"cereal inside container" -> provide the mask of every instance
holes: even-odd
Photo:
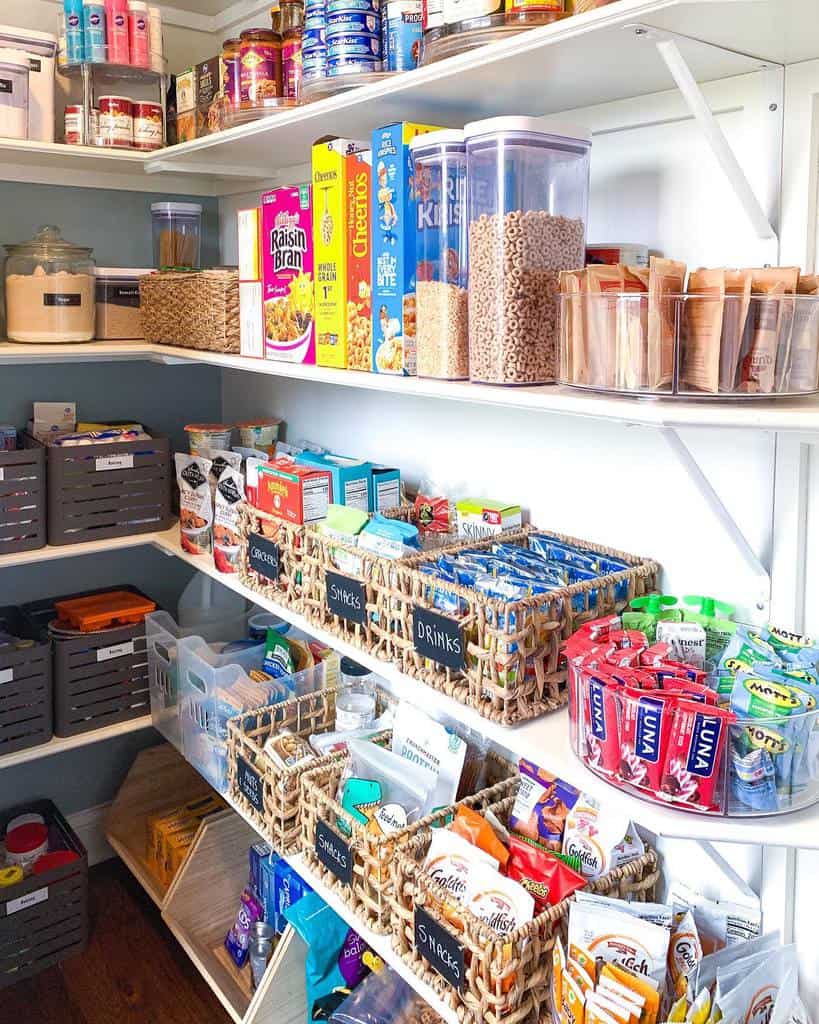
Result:
[[[416,242],[417,365],[418,376],[454,380],[467,379],[469,375],[469,358],[466,225],[466,152],[463,130],[445,130],[417,136],[410,144],[414,162],[417,199]]]
[[[554,383],[557,378],[557,359],[559,271],[584,266],[591,141],[587,133],[573,129],[565,134],[543,133],[536,118],[501,117],[468,124],[465,129],[468,185],[469,345],[470,379],[475,382],[514,385]]]

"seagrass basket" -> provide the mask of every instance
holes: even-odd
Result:
[[[322,765],[304,773],[301,778],[301,849],[308,867],[349,906],[362,923],[377,933],[387,933],[391,927],[390,917],[394,903],[391,898],[392,878],[389,865],[396,851],[420,830],[446,825],[460,803],[479,810],[501,801],[517,784],[517,768],[494,752],[487,756],[485,788],[453,805],[441,808],[401,830],[385,836],[370,830],[351,816],[335,798],[347,758]],[[346,871],[321,854],[328,840],[342,852]]]
[[[301,610],[301,590],[305,527],[282,520],[245,502],[240,508],[239,526],[238,530],[240,547],[238,577],[244,585],[268,599],[276,601],[296,610]]]
[[[167,271],[143,275],[139,280],[141,313],[145,340],[151,343],[172,345],[186,348],[224,353],[240,353],[239,281],[237,271],[208,270],[196,272]]]
[[[570,898],[548,909],[511,933],[503,937],[460,905],[457,912],[464,931],[458,931],[446,920],[442,908],[454,898],[422,868],[432,837],[428,828],[419,829],[395,850],[391,865],[393,884],[388,896],[393,932],[393,946],[410,969],[431,987],[444,1002],[455,1011],[464,1024],[536,1024],[547,1007],[551,973],[551,951],[558,931],[567,925]],[[637,859],[588,884],[588,890],[617,898],[644,901],[653,899],[655,885],[659,878],[658,861],[655,852],[649,848]],[[448,942],[463,949],[463,970],[460,990],[435,970],[415,946],[415,914],[419,907],[448,935]],[[516,798],[507,795],[490,809],[505,825]]]

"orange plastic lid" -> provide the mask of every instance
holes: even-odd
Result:
[[[140,623],[146,614],[156,610],[156,604],[149,599],[129,591],[112,591],[99,594],[56,602],[55,607],[59,621],[83,632],[93,632],[119,625],[130,625]]]
[[[216,423],[193,423],[185,426],[184,430],[188,432],[192,431],[199,432],[224,432],[229,431],[233,428],[229,425]]]
[[[246,428],[270,426],[280,425],[282,421],[280,418],[260,418],[236,423],[236,428]]]

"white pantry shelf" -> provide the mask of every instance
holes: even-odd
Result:
[[[819,430],[819,396],[773,400],[697,400],[634,398],[607,395],[560,386],[504,387],[372,373],[266,360],[152,344],[142,341],[102,342],[45,346],[0,342],[0,364],[16,364],[140,360],[172,365],[199,364],[282,378],[412,397],[419,397],[590,418],[655,427],[706,427],[807,432]],[[38,552],[30,553],[34,562]]]
[[[0,569],[9,568],[63,559],[127,549],[153,543],[155,537],[164,535],[161,533],[145,533],[100,540],[88,541],[71,545],[47,546],[28,551],[0,556]],[[178,526],[174,525],[166,532],[169,539],[178,533]]]
[[[192,555],[182,550],[178,537],[156,535],[155,543],[161,550],[184,561],[238,593],[379,674],[391,691],[420,707],[435,708],[468,727],[478,731],[516,758],[524,756],[610,804],[615,804],[648,831],[662,836],[810,849],[819,849],[819,806],[775,818],[728,818],[683,813],[629,796],[596,777],[579,762],[569,747],[567,711],[556,712],[515,727],[508,727],[495,723],[433,688],[407,675],[394,666],[364,651],[310,622],[303,616],[245,587],[234,575],[218,573],[210,556]]]
[[[0,770],[38,760],[82,747],[112,739],[152,727],[152,719],[150,714],[127,721],[114,724],[69,737],[55,737],[47,743],[0,756]]]

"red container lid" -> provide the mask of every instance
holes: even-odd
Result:
[[[42,875],[54,869],[79,860],[80,858],[78,854],[70,850],[58,850],[42,855],[34,864],[32,870],[35,875]]]
[[[15,828],[6,833],[5,843],[8,853],[16,855],[24,855],[36,849],[46,843],[48,838],[48,829],[44,824],[30,823]]]

